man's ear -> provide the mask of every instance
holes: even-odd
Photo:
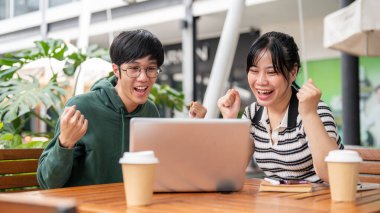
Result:
[[[113,63],[112,62],[112,66],[113,72],[117,79],[121,78],[120,77],[120,71],[119,66]]]

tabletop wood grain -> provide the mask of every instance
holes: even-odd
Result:
[[[126,207],[125,197],[123,184],[119,183],[95,185],[36,191],[26,192],[20,192],[19,194],[34,196],[48,197],[75,198],[78,204],[78,208],[79,212],[156,212],[177,212],[181,213],[194,212],[279,212],[291,212],[295,213],[318,212],[380,212],[380,189],[358,192],[356,202],[350,203],[337,203],[331,201],[328,187],[322,185],[318,186],[310,193],[258,192],[260,179],[247,179],[242,191],[227,194],[219,193],[155,193],[153,197],[153,204],[143,207]]]

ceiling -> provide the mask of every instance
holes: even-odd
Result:
[[[285,25],[290,22],[299,22],[298,6],[298,2],[302,2],[302,9],[304,20],[304,22],[310,19],[322,19],[328,14],[339,9],[339,0],[277,0],[253,5],[245,7],[243,14],[242,22],[240,28],[240,32],[248,32],[251,28],[260,29],[264,26],[283,23]],[[221,11],[223,12],[210,13],[199,18],[197,22],[197,38],[201,39],[220,36],[224,23],[226,17],[227,11]],[[144,28],[151,31],[161,40],[163,44],[167,44],[180,43],[182,38],[181,28],[181,24],[179,20],[176,20],[154,25],[144,26]],[[101,35],[93,36],[90,39],[90,43],[96,43],[104,47],[109,47],[108,36],[106,33]],[[120,32],[114,32],[115,35]]]

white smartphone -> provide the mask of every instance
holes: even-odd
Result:
[[[376,189],[380,188],[380,184],[376,183],[372,183],[360,182],[362,183],[358,183],[357,186],[357,191],[361,191],[366,190]]]

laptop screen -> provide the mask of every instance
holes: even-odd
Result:
[[[249,138],[250,121],[241,119],[196,119],[174,118],[132,118],[130,128],[130,151],[134,151],[153,150],[160,161],[156,168],[154,183],[154,192],[174,192],[219,191],[236,191],[241,189],[244,183],[245,177],[245,170],[251,157],[252,144]]]

